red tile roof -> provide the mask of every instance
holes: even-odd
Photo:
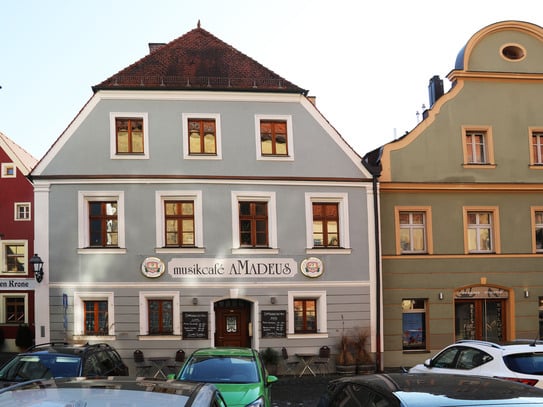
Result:
[[[307,91],[293,84],[216,37],[200,27],[200,22],[196,28],[167,44],[150,44],[151,53],[92,88],[94,92],[105,89],[127,90],[142,89],[169,90],[212,90],[297,93],[307,94]]]

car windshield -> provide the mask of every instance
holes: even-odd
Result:
[[[75,356],[46,354],[35,354],[31,355],[18,355],[4,366],[0,371],[0,380],[17,382],[35,379],[58,377],[70,377],[79,376],[80,368],[80,358]]]
[[[234,356],[200,356],[196,355],[189,360],[181,373],[179,380],[185,380],[206,382],[213,383],[257,383],[259,380],[257,367],[254,359],[250,357]]]
[[[507,367],[511,370],[515,372],[527,374],[539,375],[543,375],[543,353],[521,353],[519,354],[513,354],[504,356],[504,361]]]

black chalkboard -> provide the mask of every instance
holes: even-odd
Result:
[[[286,337],[286,311],[261,311],[261,323],[262,337]]]
[[[208,312],[183,312],[182,333],[183,339],[208,339]]]

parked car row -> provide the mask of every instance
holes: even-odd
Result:
[[[5,388],[0,390],[0,407],[17,405],[18,407],[64,405],[102,406],[115,401],[125,406],[168,406],[172,405],[222,407],[271,407],[271,387],[279,378],[268,374],[258,350],[247,348],[205,348],[197,350],[185,361],[179,372],[168,379],[142,378],[128,377],[128,369],[115,349],[106,344],[71,345],[66,343],[50,343],[36,346],[23,353],[17,355],[0,369],[0,381]],[[346,377],[330,381],[320,398],[319,407],[352,406],[374,407],[445,406],[543,406],[543,341],[519,341],[508,345],[482,341],[460,341],[445,348],[434,357],[404,373],[375,374]]]

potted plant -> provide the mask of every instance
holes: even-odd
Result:
[[[370,336],[367,330],[358,327],[352,329],[347,332],[343,331],[340,337],[338,346],[339,350],[336,360],[336,369],[338,373],[348,375],[370,373],[375,371],[375,365],[370,354],[367,349],[368,340]]]
[[[269,374],[275,375],[277,371],[277,367],[280,359],[280,355],[278,351],[269,347],[261,352],[261,356],[267,370]]]
[[[367,350],[368,339],[370,338],[369,332],[365,329],[359,328],[355,328],[353,333],[353,337],[354,345],[356,349],[356,374],[366,374],[375,372],[375,363],[371,355]]]

